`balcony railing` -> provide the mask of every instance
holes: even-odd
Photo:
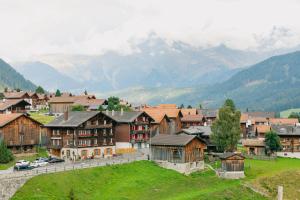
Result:
[[[150,130],[131,130],[131,134],[143,134],[150,133]]]
[[[112,127],[112,123],[107,123],[109,124],[105,124],[91,125],[86,125],[86,128],[89,129],[104,128],[111,128]]]

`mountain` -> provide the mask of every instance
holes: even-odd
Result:
[[[266,54],[261,54],[257,52],[236,50],[227,47],[223,45],[210,48],[199,48],[180,42],[169,42],[161,38],[150,36],[151,37],[135,46],[134,51],[129,54],[122,54],[110,51],[102,55],[96,55],[92,56],[84,55],[68,55],[60,54],[42,55],[34,59],[52,66],[58,71],[63,74],[70,77],[76,77],[76,81],[81,82],[90,92],[107,92],[139,87],[168,87],[172,88],[183,87],[190,87],[201,84],[209,84],[218,83],[226,80],[242,68],[253,64],[266,58]]]
[[[56,69],[49,65],[41,62],[25,62],[23,63],[16,63],[13,65],[15,69],[19,72],[24,75],[24,77],[32,81],[34,84],[43,86],[46,89],[50,91],[55,91],[56,89],[67,90],[75,90],[82,87],[81,83],[78,82],[72,78],[65,75],[57,71]]]
[[[176,103],[185,102],[196,105],[201,100],[205,106],[212,107],[217,107],[221,105],[226,98],[232,98],[240,109],[258,110],[277,111],[295,107],[300,107],[300,51],[296,52],[272,57],[256,64],[237,73],[226,81],[203,88],[194,88],[191,93],[185,94],[168,100]]]
[[[31,82],[27,80],[19,73],[7,63],[4,60],[0,59],[0,90],[2,90],[6,87],[11,88],[18,88],[24,90],[35,90],[36,86]]]

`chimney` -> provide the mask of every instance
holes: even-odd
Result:
[[[121,110],[121,116],[123,116],[124,111],[122,107]]]
[[[112,116],[114,116],[114,110],[112,110]]]
[[[68,120],[68,116],[69,116],[68,110],[67,109],[64,113],[64,121],[67,121]]]

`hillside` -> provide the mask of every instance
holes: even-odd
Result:
[[[41,85],[46,89],[50,91],[55,91],[56,89],[65,90],[71,90],[80,89],[81,85],[80,83],[73,79],[61,73],[51,66],[47,64],[40,62],[27,62],[23,63],[14,63],[13,66],[16,70],[22,74],[25,78],[31,80],[34,84],[39,85]]]
[[[14,88],[18,88],[24,90],[35,90],[36,86],[31,82],[27,80],[19,73],[7,63],[4,60],[0,59],[0,91],[4,89],[5,87]]]
[[[180,102],[186,99],[192,103],[197,103],[200,99],[209,107],[216,107],[221,105],[225,98],[232,98],[236,102],[237,106],[243,109],[258,110],[269,110],[278,111],[294,107],[300,107],[300,51],[292,53],[272,57],[266,60],[241,71],[236,74],[228,80],[222,83],[207,87],[204,89],[200,88],[195,92],[172,100],[176,102]]]
[[[119,96],[124,97],[134,102],[137,99],[146,99],[148,103],[155,104],[164,102],[175,103],[179,105],[183,103],[186,105],[197,105],[200,103],[206,107],[217,107],[221,105],[226,98],[233,98],[238,107],[242,109],[279,111],[291,108],[300,107],[300,51],[292,53],[272,57],[238,72],[229,79],[221,83],[214,84],[207,86],[200,85],[193,87],[175,88],[145,88],[131,91],[135,94],[134,98],[130,98],[130,92],[126,93],[118,92]]]

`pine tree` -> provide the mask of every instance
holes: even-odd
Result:
[[[219,111],[219,115],[216,121],[213,123],[212,128],[212,141],[216,146],[218,151],[222,152],[227,151],[231,152],[236,150],[237,144],[240,138],[241,131],[240,124],[240,118],[241,114],[239,110],[238,112],[235,107],[234,102],[231,100],[226,100],[223,106]]]
[[[57,89],[55,95],[56,97],[60,97],[61,95],[61,93],[59,89]]]
[[[45,94],[45,93],[44,89],[40,86],[38,86],[36,90],[36,93],[41,94]]]
[[[13,159],[13,154],[11,152],[7,147],[2,139],[0,137],[0,163],[7,163],[13,160],[14,158]]]

